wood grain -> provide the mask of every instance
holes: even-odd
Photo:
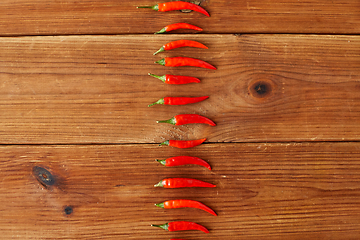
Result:
[[[354,239],[359,237],[360,216],[359,186],[360,180],[360,143],[247,143],[221,144],[205,144],[190,150],[180,150],[148,144],[87,146],[76,145],[28,146],[1,146],[0,157],[1,170],[0,177],[0,230],[4,239],[167,239],[173,237],[180,237],[188,239]],[[218,186],[214,189],[170,189],[154,188],[153,185],[165,177],[191,177],[214,183]],[[186,198],[201,201],[213,208],[220,215],[216,217],[199,210],[189,209],[164,210],[156,207],[153,204],[175,198]],[[200,157],[212,164],[213,172],[198,166],[164,167],[153,160],[157,158],[166,158],[179,154],[186,154]],[[160,224],[175,220],[188,220],[198,222],[209,228],[211,233],[205,234],[196,232],[170,233],[149,226],[153,224]],[[34,177],[32,170],[35,165],[49,170],[55,179],[55,185],[45,187]],[[63,212],[66,206],[71,206],[74,210],[68,216]]]
[[[0,239],[162,239],[179,238],[195,240],[206,239],[247,240],[360,239],[360,94],[360,0],[312,0],[306,1],[288,0],[217,1],[200,0],[202,6],[211,13],[210,19],[195,12],[187,13],[175,12],[163,13],[135,7],[141,5],[152,5],[158,2],[140,0],[81,0],[1,0],[0,8]],[[167,177],[190,177],[217,184],[213,189],[163,189],[152,186]],[[218,67],[216,71],[189,67],[167,68],[153,63],[165,56],[184,56],[202,59]],[[155,123],[182,113],[197,113],[210,118],[217,123],[216,127],[200,125],[175,126]],[[160,209],[153,204],[179,198],[198,200],[218,212],[217,218],[198,209]],[[154,160],[181,155],[197,156],[210,162],[213,171],[198,166],[164,167]],[[192,231],[172,233],[155,228],[150,224],[161,224],[176,220],[194,221],[208,227],[210,234]],[[197,96],[210,95],[207,101],[187,106],[146,106],[164,96]],[[200,78],[202,83],[179,86],[166,85],[146,74],[150,72],[158,75],[167,74],[189,75]],[[208,46],[209,50],[184,48],[152,56],[166,42],[180,39],[198,40]],[[167,139],[193,139],[207,137],[205,144],[189,149],[178,149],[157,145]],[[187,22],[203,28],[203,32],[195,35],[193,31],[176,31],[170,34],[152,35],[165,26],[176,22]]]
[[[359,141],[360,129],[359,81],[360,77],[360,38],[356,36],[282,35],[175,35],[168,36],[130,35],[124,36],[75,36],[0,38],[0,77],[1,81],[0,96],[0,144],[58,144],[81,143],[158,143],[168,139],[191,139],[207,137],[209,142],[263,142],[286,141]],[[168,68],[153,63],[165,56],[185,56],[199,58],[214,64],[219,70],[198,69],[189,67]],[[218,125],[214,127],[191,125],[176,127],[165,124],[157,124],[155,120],[165,120],[182,113],[197,113],[213,119]],[[209,99],[201,103],[184,106],[154,106],[150,108],[146,106],[164,96],[196,96],[209,95]],[[209,46],[209,50],[184,48],[153,56],[152,53],[165,43],[180,38],[197,40]],[[147,76],[149,72],[156,74],[175,74],[199,77],[202,83],[183,86],[169,86],[154,78]]]
[[[217,1],[203,0],[201,5],[212,14],[210,18],[196,13],[185,13],[175,12],[161,13],[146,9],[137,9],[136,6],[155,4],[159,1],[131,0],[105,0],[101,1],[89,0],[59,0],[55,1],[39,0],[28,1],[22,0],[2,0],[0,6],[0,35],[5,36],[36,35],[65,35],[74,34],[78,35],[91,34],[117,34],[150,33],[156,32],[166,25],[177,22],[188,22],[204,28],[204,33],[311,33],[334,34],[360,34],[360,15],[359,11],[360,5],[359,0],[338,0],[334,1],[320,0],[299,1],[295,0],[263,0],[241,1]]]

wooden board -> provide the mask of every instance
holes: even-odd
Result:
[[[128,143],[158,143],[167,139],[191,139],[207,137],[210,142],[324,141],[357,141],[360,133],[359,81],[360,77],[360,38],[356,36],[259,35],[183,35],[159,36],[137,35],[133,36],[101,36],[2,38],[0,48],[1,87],[0,92],[0,143],[9,144]],[[219,70],[211,70],[188,67],[173,68],[161,66],[153,62],[166,56],[185,56],[199,58],[214,64]],[[164,120],[183,113],[197,113],[213,119],[218,125],[214,127],[191,125],[176,127],[165,124],[157,124],[155,120]],[[157,105],[150,108],[146,106],[165,96],[198,96],[209,95],[209,99],[201,103],[183,106],[165,106]],[[209,50],[182,48],[153,56],[152,54],[165,43],[180,38],[197,40],[209,46]],[[147,75],[150,72],[158,75],[173,74],[194,76],[201,78],[201,83],[178,86],[164,84],[160,81]]]
[[[145,144],[127,145],[80,146],[76,145],[57,146],[2,146],[0,158],[1,167],[0,178],[0,230],[4,239],[167,239],[173,237],[192,239],[355,239],[359,236],[360,218],[359,183],[360,143],[238,143],[236,144],[208,144],[189,150],[182,150]],[[190,177],[214,183],[218,187],[209,189],[172,189],[154,188],[153,184],[167,177]],[[183,209],[165,210],[155,207],[155,203],[177,198],[193,199],[205,203],[218,213],[217,217],[196,209]],[[199,232],[170,233],[150,226],[152,224],[160,224],[174,220],[184,220],[198,222],[210,229],[210,235]],[[211,164],[213,171],[198,166],[164,167],[153,159],[171,157],[179,154],[186,154],[203,158]],[[32,171],[33,167],[42,167],[48,170],[56,180],[54,185],[45,187],[35,178]],[[63,211],[68,206],[72,207],[72,213],[67,215]]]
[[[161,239],[180,238],[188,240],[245,240],[360,239],[360,193],[359,189],[360,143],[360,67],[360,0],[311,0],[307,1],[287,0],[219,1],[197,0],[211,14],[210,18],[195,12],[185,13],[178,11],[161,13],[148,9],[137,9],[136,6],[157,4],[152,1],[104,0],[100,1],[88,0],[1,0],[0,7],[0,239]],[[162,179],[170,177],[190,177],[213,183],[218,187],[209,189],[163,189],[152,186]],[[154,64],[159,58],[182,56],[202,59],[216,66],[217,71],[190,67],[170,68]],[[217,217],[197,209],[160,209],[153,204],[179,198],[201,201],[216,211]],[[217,123],[216,127],[197,124],[178,126],[155,123],[183,113],[197,113],[210,118]],[[176,220],[193,221],[208,227],[210,234],[194,231],[171,233],[150,226]],[[209,162],[214,170],[198,166],[164,167],[154,160],[181,155],[197,156]],[[198,96],[209,95],[205,102],[183,106],[146,106],[160,98],[168,96]],[[167,85],[147,75],[149,72],[159,75],[168,74],[187,75],[200,78],[202,83],[179,86]],[[209,49],[181,48],[154,56],[154,52],[164,44],[181,38],[203,42]],[[157,145],[167,139],[194,139],[207,137],[205,144],[189,149],[179,149]],[[152,34],[165,26],[177,22],[187,22],[203,28],[202,32],[182,30],[160,35]]]
[[[134,1],[104,0],[100,1],[90,0],[58,0],[54,1],[40,0],[27,1],[23,0],[2,0],[0,6],[0,35],[5,36],[33,35],[108,34],[154,33],[169,24],[177,22],[186,22],[204,27],[204,33],[311,33],[334,34],[360,34],[360,4],[358,0],[338,0],[334,1],[324,0],[310,0],[305,2],[296,0],[263,0],[241,1],[212,1],[208,0],[198,1],[211,14],[210,18],[198,13],[182,13],[178,11],[174,12],[161,13],[148,9],[136,9],[137,6],[156,4],[162,1],[150,1],[140,0]]]

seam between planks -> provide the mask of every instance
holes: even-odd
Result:
[[[110,146],[114,146],[121,145],[119,146],[136,145],[158,145],[161,143],[48,143],[50,144],[44,143],[28,143],[10,144],[6,144],[2,143],[0,146],[104,146],[102,145]],[[229,145],[232,144],[289,144],[293,143],[302,144],[307,144],[328,143],[332,144],[341,143],[359,143],[360,141],[360,140],[354,140],[350,141],[275,141],[259,142],[254,141],[248,142],[206,142],[201,145],[225,144]]]
[[[294,33],[272,32],[250,32],[232,33],[227,33],[219,32],[215,33],[203,33],[193,34],[202,36],[207,35],[234,35],[238,36],[245,35],[314,35],[325,36],[329,35],[334,36],[360,36],[360,33],[330,33],[332,32],[326,33]],[[156,36],[152,33],[141,33],[123,34],[119,33],[117,34],[55,34],[33,35],[0,35],[0,38],[11,38],[32,37],[69,37],[94,36],[92,37],[101,36],[131,36],[148,35],[152,36],[152,35]],[[176,35],[190,35],[192,34],[182,34],[180,33]],[[169,35],[174,35],[176,34],[166,34]]]

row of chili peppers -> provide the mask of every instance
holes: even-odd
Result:
[[[172,188],[201,187],[212,188],[217,186],[210,183],[190,178],[167,178],[154,185],[156,187]],[[216,67],[206,62],[199,59],[184,57],[166,57],[156,62],[161,65],[172,67],[189,66],[198,67],[216,70]],[[207,16],[210,16],[206,10],[196,4],[180,1],[162,3],[152,6],[145,6],[137,8],[150,8],[154,10],[162,12],[187,9],[199,12]],[[154,204],[157,206],[165,209],[184,208],[195,208],[203,210],[215,216],[218,216],[211,208],[200,202],[186,199],[176,199]],[[181,125],[194,123],[207,124],[211,126],[217,126],[213,121],[203,116],[196,114],[179,114],[170,119],[166,120],[157,121],[157,123],[169,123],[177,126]],[[202,159],[196,157],[186,156],[179,156],[157,161],[166,166],[177,166],[191,164],[203,166],[211,170],[210,165]],[[197,230],[209,233],[208,229],[201,225],[193,222],[185,221],[175,221],[160,225],[151,225],[169,231]],[[209,96],[203,96],[199,97],[165,97],[147,106],[150,107],[157,104],[170,105],[185,105],[200,102],[206,100]],[[190,47],[208,49],[205,45],[196,41],[188,40],[176,40],[168,43],[164,45],[157,51],[153,54],[155,55],[161,52],[183,47]],[[200,83],[199,79],[194,77],[173,75],[168,74],[160,76],[149,73],[150,76],[157,78],[167,84],[177,84]],[[168,140],[159,144],[180,148],[190,148],[202,144],[207,138],[185,141],[179,140]],[[167,26],[154,34],[163,33],[179,29],[190,29],[202,31],[199,27],[186,23],[175,23]],[[173,240],[183,240],[181,239],[170,239]]]

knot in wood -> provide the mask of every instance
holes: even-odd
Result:
[[[261,79],[259,80],[255,80],[250,83],[248,87],[248,91],[251,96],[257,99],[263,99],[269,97],[273,92],[275,83],[272,81],[268,79]]]
[[[35,177],[39,182],[41,184],[45,187],[54,185],[55,183],[55,179],[51,173],[43,167],[42,167],[37,166],[33,167],[33,174]]]
[[[64,213],[67,215],[69,215],[73,213],[73,207],[71,206],[65,206],[64,209]]]

